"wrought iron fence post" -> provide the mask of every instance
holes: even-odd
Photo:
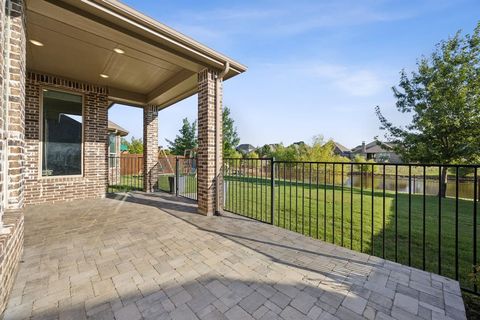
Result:
[[[175,159],[175,177],[174,182],[175,194],[178,198],[179,194],[179,186],[178,188],[179,180],[179,162],[178,155]]]
[[[271,224],[274,225],[274,219],[275,201],[275,172],[274,168],[275,164],[275,158],[271,158],[271,170],[270,174],[271,184]]]

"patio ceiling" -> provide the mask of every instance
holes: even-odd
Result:
[[[142,106],[148,104],[154,104],[164,108],[197,92],[197,73],[206,67],[221,69],[228,60],[231,67],[226,79],[245,71],[246,67],[151,19],[114,0],[64,0],[60,1],[37,0],[27,1],[27,70],[57,75],[72,79],[109,87],[111,102]],[[30,43],[31,40],[41,42],[41,46]]]

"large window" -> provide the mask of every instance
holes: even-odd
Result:
[[[42,176],[80,175],[82,172],[82,136],[83,128],[82,105],[82,96],[64,92],[43,89],[43,121],[42,140],[43,144],[42,149]]]

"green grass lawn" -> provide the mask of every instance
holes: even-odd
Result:
[[[180,178],[182,181],[180,185],[179,186],[179,195],[188,198],[196,200],[197,198],[197,178],[196,174],[192,173],[187,174],[183,175]]]
[[[158,183],[157,185],[159,189],[159,190],[167,192],[171,192],[170,191],[169,177],[174,177],[174,175],[170,174],[166,175],[159,175],[158,179]]]
[[[197,199],[196,193],[197,191],[197,178],[196,174],[187,174],[181,176],[182,183],[179,187],[179,196],[183,196],[188,198]],[[159,175],[158,182],[158,186],[159,190],[163,191],[170,192],[169,177],[175,176],[170,174],[168,175]]]
[[[118,180],[116,184],[110,184],[107,189],[107,192],[113,192],[111,193],[120,192],[126,192],[136,190],[142,190],[143,188],[143,176],[139,175],[122,175],[121,177],[120,175],[120,180],[119,182]]]
[[[311,185],[280,180],[275,180],[275,199],[274,224],[278,226],[333,243],[398,262],[437,273],[450,277],[455,278],[456,252],[458,255],[458,276],[463,288],[471,288],[469,273],[472,271],[473,257],[473,201],[459,199],[458,203],[452,198],[441,199],[441,213],[439,213],[439,198],[435,196],[426,196],[424,201],[422,195],[411,195],[400,193],[396,197],[394,192],[386,191],[384,198],[382,190],[365,189],[362,193],[359,188],[340,187]],[[225,209],[246,216],[271,223],[270,205],[271,193],[270,181],[252,178],[225,176],[227,187],[225,203]],[[456,251],[456,215],[458,219],[458,250]],[[439,223],[441,219],[441,235],[439,244]],[[425,267],[422,261],[425,255]]]
[[[143,190],[143,176],[135,175],[122,175],[119,182],[116,184],[112,184],[108,186],[108,191],[113,193],[118,192],[125,192],[137,190]],[[196,174],[189,174],[181,177],[184,179],[184,187],[179,189],[180,195],[184,195],[188,197],[197,192]],[[170,173],[165,175],[159,175],[158,178],[157,188],[162,191],[170,192],[169,177],[174,177]]]

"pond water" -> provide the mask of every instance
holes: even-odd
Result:
[[[408,177],[400,176],[398,178],[398,192],[408,193],[411,188],[412,194],[418,194],[422,195],[425,188],[425,195],[438,195],[439,189],[439,178],[435,179],[430,177],[426,178],[424,186],[423,176],[412,176],[410,186]],[[474,199],[474,183],[473,179],[460,179],[458,188],[459,198],[470,199]],[[455,179],[449,178],[447,185],[447,197],[455,197],[456,193],[456,186]],[[395,176],[385,176],[385,190],[390,191],[395,191]],[[379,191],[383,190],[383,175],[374,176],[374,188]],[[363,188],[372,188],[372,179],[371,174],[363,176]],[[359,188],[361,185],[362,177],[359,175],[353,175],[353,186]],[[349,177],[344,180],[345,186],[352,186],[352,177]],[[340,177],[336,180],[340,182]],[[477,199],[480,197],[477,193]]]

